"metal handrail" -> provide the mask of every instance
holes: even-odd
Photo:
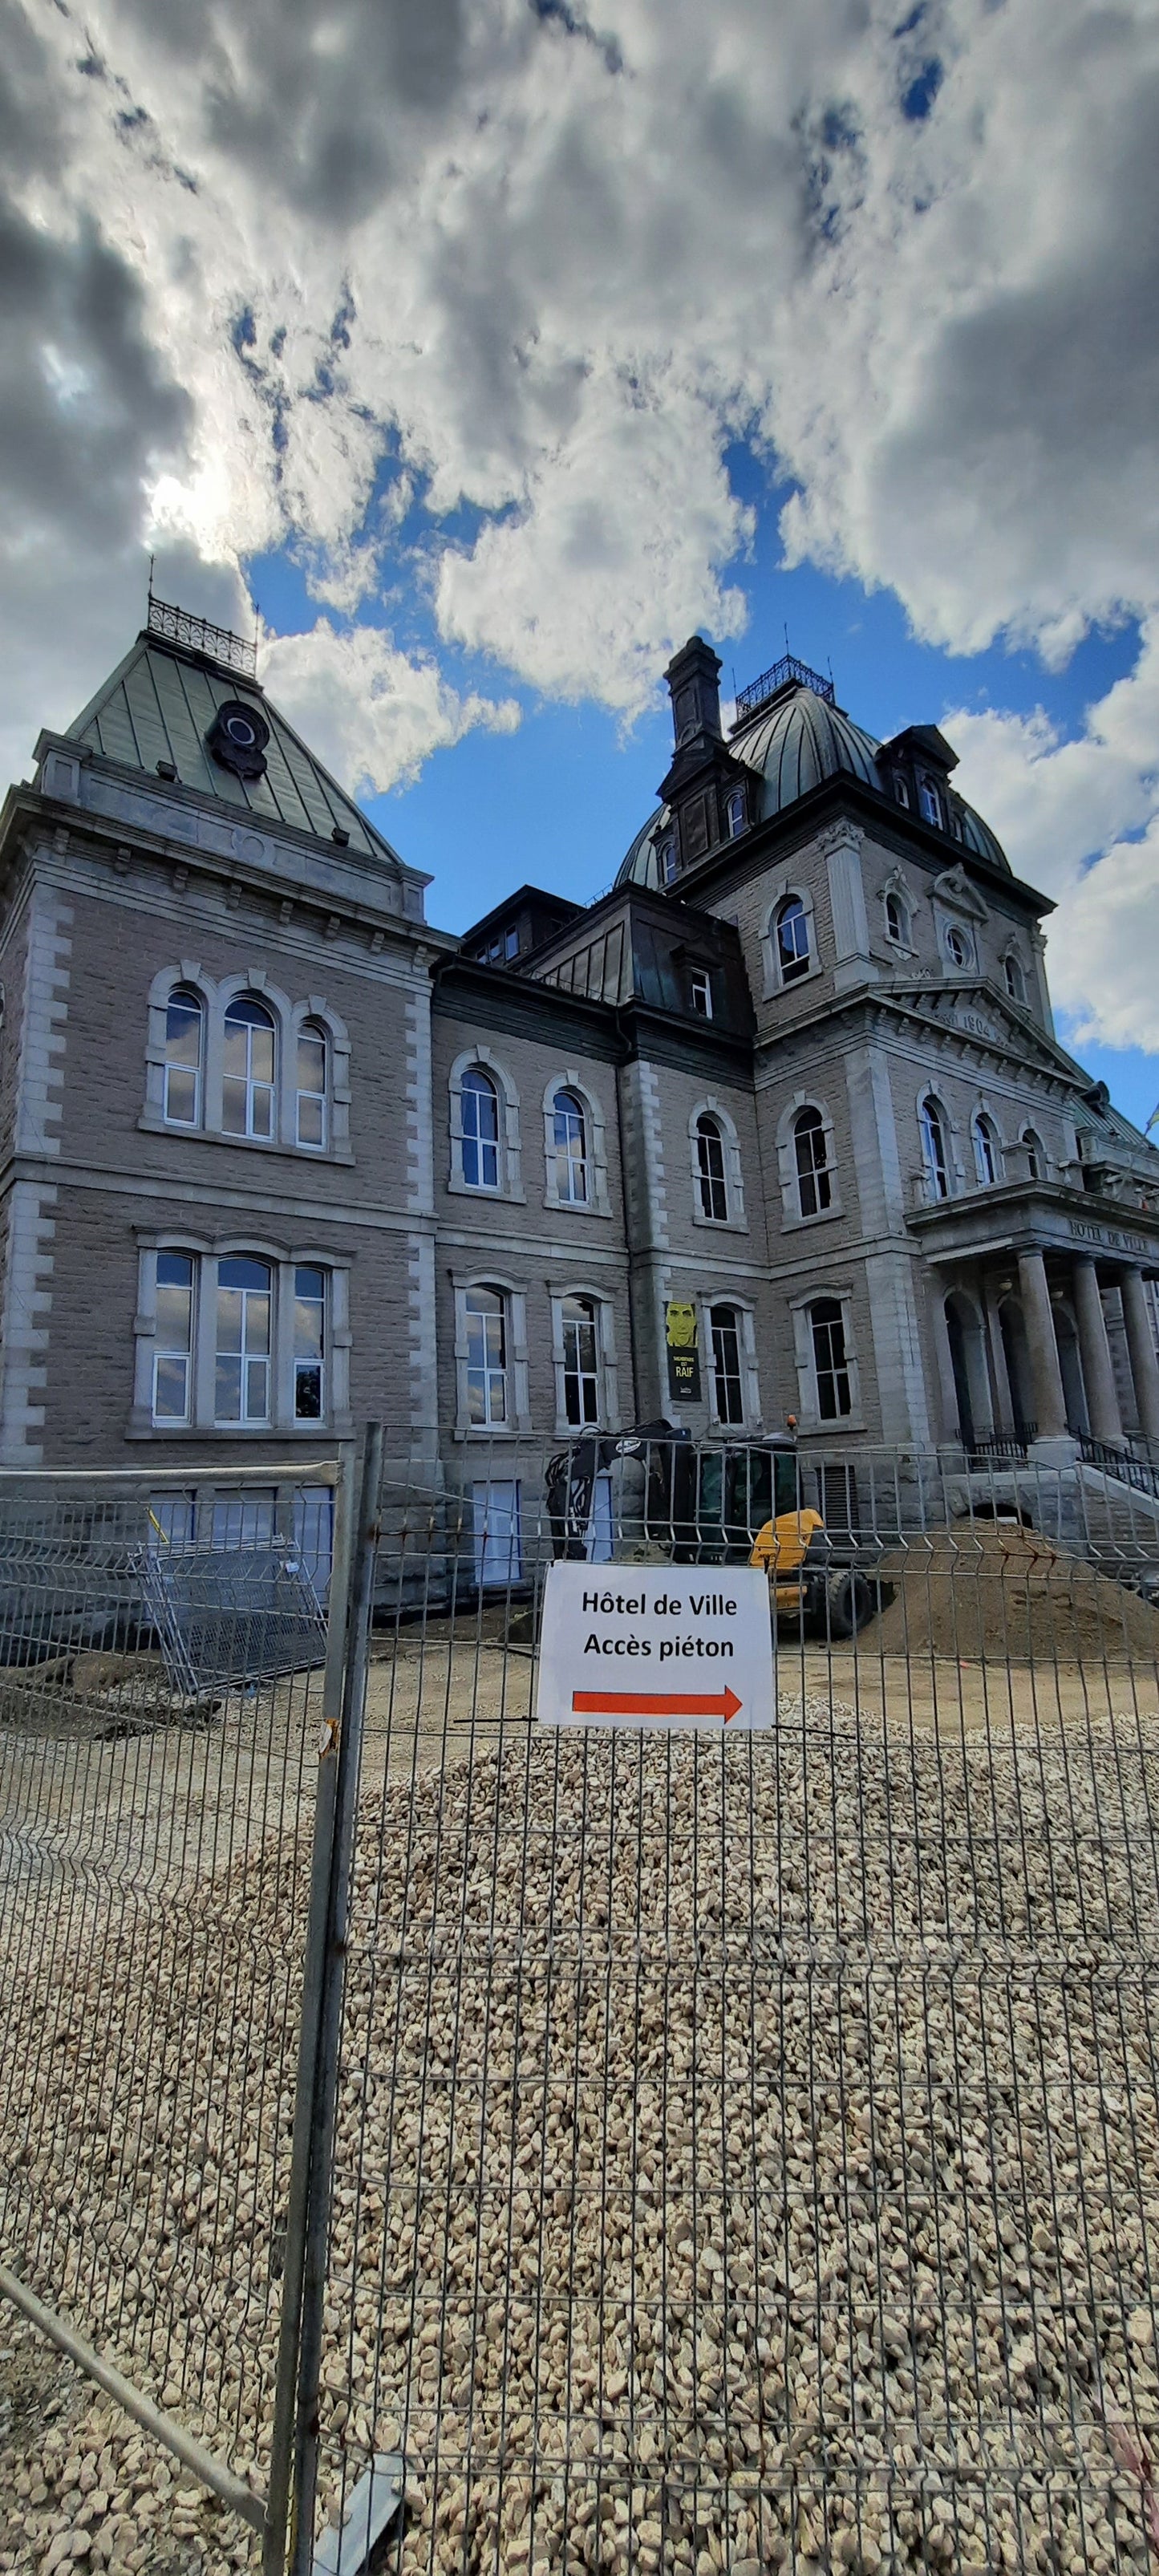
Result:
[[[735,702],[738,719],[753,713],[792,681],[806,688],[830,704],[835,704],[835,688],[832,680],[817,672],[794,655],[788,653],[738,693]]]
[[[149,593],[146,631],[206,654],[211,658],[252,678],[256,677],[256,643],[170,603],[159,600]]]

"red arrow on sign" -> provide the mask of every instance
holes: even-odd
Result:
[[[721,1694],[676,1694],[636,1693],[614,1690],[603,1692],[573,1692],[572,1714],[683,1717],[717,1717],[727,1724],[742,1708],[744,1702],[727,1686]]]

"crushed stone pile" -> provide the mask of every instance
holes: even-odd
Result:
[[[1154,2044],[1159,1923],[1159,1724],[1132,1721],[1004,1743],[893,1740],[824,1704],[743,1740],[519,1733],[419,1787],[378,1790],[360,1805],[323,2381],[324,2499],[332,2505],[374,2448],[402,2441],[411,2471],[405,2527],[388,2562],[408,2571],[666,2570],[756,2576],[766,2568],[1144,2570],[1149,2563],[1138,2477],[1121,2464],[1129,2437],[1159,2437],[1152,2283],[1159,2204]],[[286,2040],[297,1997],[278,1952],[279,1923],[300,1918],[307,1857],[287,1844],[176,1906],[136,1907],[78,1998],[38,1971],[24,1932],[3,2146],[15,2165],[5,2237],[75,2313],[102,2314],[118,2357],[264,2482],[291,2101]],[[89,2520],[88,2552],[117,2569],[122,2550]],[[78,1905],[69,1938],[79,1964],[95,1924]],[[32,2538],[7,2563],[40,2565]]]
[[[1028,1663],[1138,1661],[1153,1679],[1159,1657],[1159,1613],[1142,1597],[1036,1531],[1018,1523],[978,1519],[915,1536],[908,1545],[884,1552],[879,1572],[896,1589],[870,1632],[875,1653]]]

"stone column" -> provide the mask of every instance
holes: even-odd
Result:
[[[1072,1277],[1083,1378],[1091,1433],[1095,1439],[1109,1446],[1123,1446],[1123,1434],[1113,1368],[1095,1261],[1086,1255],[1074,1259]]]
[[[1147,1440],[1159,1443],[1159,1364],[1153,1338],[1150,1309],[1142,1274],[1135,1268],[1121,1273],[1120,1285],[1124,1322],[1140,1427]]]
[[[1063,1386],[1051,1304],[1042,1254],[1035,1249],[1018,1255],[1021,1301],[1030,1364],[1037,1425],[1036,1443],[1066,1441],[1073,1456],[1073,1446],[1068,1439]]]

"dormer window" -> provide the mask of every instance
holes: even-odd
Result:
[[[662,883],[669,884],[674,881],[677,871],[677,854],[675,838],[669,835],[660,845],[658,855],[659,872]]]
[[[908,785],[901,773],[894,772],[893,777],[893,786],[895,798],[900,806],[908,808],[910,804],[910,797]]]
[[[922,778],[919,784],[919,807],[922,818],[936,828],[943,829],[943,812],[941,799],[937,790],[928,778]]]
[[[711,977],[708,968],[692,968],[690,976],[689,990],[690,1006],[693,1011],[706,1019],[712,1019],[713,1013]]]
[[[727,835],[730,839],[739,836],[745,828],[746,816],[745,809],[746,801],[744,787],[738,787],[731,791],[726,801],[725,814]]]
[[[505,958],[509,961],[515,958],[519,950],[519,934],[517,929],[511,929],[506,932],[504,947]]]
[[[956,969],[965,969],[970,963],[970,948],[966,933],[953,925],[946,934],[946,951],[950,962]]]

